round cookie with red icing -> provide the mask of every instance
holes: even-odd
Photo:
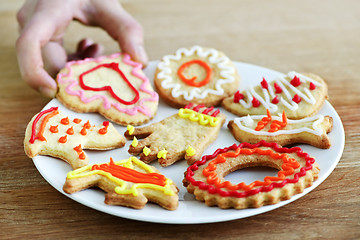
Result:
[[[112,55],[95,58],[90,58],[83,60],[70,62],[66,64],[65,68],[61,70],[57,76],[58,90],[56,97],[67,107],[78,112],[98,112],[108,119],[122,125],[139,125],[147,122],[153,118],[156,113],[158,104],[158,95],[153,89],[148,79],[141,70],[142,65],[131,60],[128,54],[123,54],[117,53]]]
[[[325,81],[320,77],[314,74],[308,73],[302,74],[292,71],[287,74],[268,81],[267,79],[263,78],[260,84],[250,87],[242,91],[238,91],[233,95],[231,97],[225,98],[222,105],[227,110],[239,116],[254,115],[261,115],[266,114],[267,108],[273,116],[285,112],[289,119],[300,119],[311,116],[318,112],[327,98],[328,90]]]
[[[183,107],[190,103],[203,104],[208,107],[219,105],[224,98],[233,94],[238,87],[240,81],[240,77],[237,72],[236,68],[229,58],[223,53],[217,50],[210,48],[205,48],[198,46],[194,46],[190,48],[181,48],[177,50],[175,54],[164,56],[158,65],[155,73],[154,84],[160,96],[170,105],[176,107]]]
[[[275,204],[283,200],[289,199],[311,185],[318,178],[319,168],[314,158],[311,157],[299,147],[287,148],[281,147],[275,143],[269,143],[262,141],[256,144],[243,143],[225,148],[216,150],[214,154],[205,156],[188,168],[183,182],[189,193],[195,194],[197,200],[204,201],[207,206],[217,206],[221,208],[229,208],[242,209],[252,207],[259,207],[271,204]],[[227,174],[238,169],[255,166],[265,166],[274,168],[279,170],[277,176],[267,176],[263,180],[259,179],[249,184],[243,182],[239,183],[232,183],[223,179]]]

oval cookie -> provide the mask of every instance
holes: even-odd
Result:
[[[175,54],[164,56],[158,65],[156,70],[154,82],[159,94],[166,102],[175,107],[183,107],[190,103],[203,104],[208,107],[219,105],[224,98],[233,94],[238,87],[240,79],[235,66],[225,54],[212,48],[203,48],[199,46],[194,46],[190,48],[182,48],[177,50]]]

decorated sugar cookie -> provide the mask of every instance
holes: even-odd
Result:
[[[148,201],[153,202],[168,210],[175,210],[178,205],[178,189],[171,179],[167,178],[161,174],[153,167],[146,164],[134,157],[114,162],[111,158],[109,163],[89,165],[75,170],[68,173],[63,189],[67,193],[71,194],[91,187],[96,186],[107,192],[105,196],[105,203],[111,205],[118,205],[140,209],[144,207]]]
[[[140,154],[140,159],[147,163],[151,162],[157,159],[162,166],[168,166],[179,160],[186,159],[189,165],[198,160],[199,160],[205,148],[215,141],[225,120],[226,117],[213,107],[207,108],[203,105],[198,105],[188,104],[185,108],[181,108],[178,113],[171,116],[159,122],[140,128],[135,128],[130,125],[124,135],[129,139],[134,139],[129,148],[129,153],[136,155]],[[138,138],[145,138],[139,141]]]
[[[133,125],[139,125],[151,120],[157,111],[158,101],[158,95],[153,90],[148,78],[144,74],[141,69],[142,65],[131,60],[129,55],[117,53],[106,57],[92,58],[67,63],[65,68],[59,72],[57,79],[59,90],[56,97],[66,106],[71,109],[78,112],[98,112],[110,120],[122,125],[132,124]]]
[[[290,148],[284,148],[279,146],[275,143],[269,143],[262,141],[256,144],[243,143],[225,148],[216,150],[213,155],[207,155],[188,168],[183,182],[188,192],[194,194],[197,200],[204,201],[207,206],[217,206],[221,208],[229,208],[242,209],[252,207],[259,207],[271,204],[275,204],[283,200],[289,199],[294,195],[303,192],[305,188],[310,187],[314,181],[318,178],[319,168],[314,159],[298,147]],[[265,166],[274,168],[279,170],[277,176],[268,176],[248,184],[244,182],[234,183],[225,180],[224,177],[229,173],[238,169],[254,166]]]
[[[327,86],[323,79],[316,75],[312,74],[302,74],[295,72],[289,72],[287,76],[279,77],[270,81],[269,81],[264,78],[259,85],[251,87],[241,92],[237,91],[233,96],[224,99],[223,104],[224,108],[231,112],[240,116],[253,115],[265,115],[268,108],[272,115],[281,114],[284,110],[288,118],[293,119],[299,119],[313,115],[318,112],[327,97]]]
[[[107,121],[98,126],[93,126],[89,121],[80,119],[79,118],[71,119],[60,112],[56,106],[42,111],[33,117],[26,129],[24,143],[24,148],[27,155],[32,158],[39,154],[42,155],[48,155],[62,159],[69,163],[72,167],[74,169],[87,165],[89,160],[83,149],[104,150],[122,147],[125,145],[125,138],[119,134],[112,124]]]
[[[269,110],[267,110],[267,115],[255,115],[233,119],[229,122],[228,127],[235,138],[240,142],[258,143],[261,139],[270,142],[275,142],[283,146],[296,143],[304,143],[325,149],[330,148],[331,145],[329,137],[327,135],[332,129],[333,122],[332,118],[328,116],[318,115],[298,120],[288,120],[284,111],[281,117],[271,115]]]
[[[240,79],[235,66],[227,56],[223,53],[214,49],[204,48],[198,46],[194,46],[190,48],[184,48],[178,49],[174,55],[165,55],[157,67],[154,82],[160,96],[171,105],[177,107],[183,107],[191,102],[198,104],[203,104],[208,107],[219,105],[224,98],[229,96],[235,92],[239,85]]]

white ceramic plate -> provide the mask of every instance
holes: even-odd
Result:
[[[325,150],[305,145],[298,145],[315,158],[321,169],[319,177],[312,186],[306,189],[303,193],[293,196],[290,200],[284,201],[274,205],[265,206],[260,208],[239,210],[231,209],[224,210],[216,207],[208,207],[203,203],[195,200],[194,196],[188,193],[182,183],[185,170],[188,166],[184,160],[166,168],[161,167],[156,163],[151,164],[156,167],[167,177],[171,178],[177,185],[180,191],[179,194],[180,201],[177,210],[173,211],[166,210],[155,204],[148,203],[144,209],[139,210],[118,206],[109,206],[104,203],[104,192],[94,188],[85,190],[70,195],[63,192],[62,188],[65,181],[66,175],[71,169],[70,165],[61,160],[46,156],[37,156],[33,158],[34,163],[38,170],[47,181],[55,188],[66,196],[80,203],[92,208],[106,213],[125,218],[144,221],[161,223],[182,224],[205,223],[218,222],[243,218],[267,212],[285,205],[305,195],[315,188],[328,177],[334,169],[341,157],[343,151],[345,139],[344,131],[342,123],[337,113],[327,100],[319,113],[326,115],[330,115],[334,121],[334,126],[332,131],[329,135],[332,145],[330,149]],[[284,74],[258,66],[236,62],[235,63],[242,78],[241,89],[243,89],[250,85],[258,84],[264,77],[269,80]],[[276,176],[277,171],[266,168],[260,168],[256,169],[252,169],[237,171],[227,176],[227,180],[235,182],[246,181],[244,182],[249,183],[257,179],[261,179],[269,175]],[[115,160],[119,160],[127,158],[130,156],[127,151],[131,141],[128,141],[124,148],[107,151],[87,151],[90,160],[90,164],[108,162],[111,156]],[[58,106],[63,113],[71,118],[78,117],[84,119],[88,119],[95,124],[99,124],[105,120],[102,116],[94,113],[80,114],[67,109],[55,99],[46,104],[45,109],[54,106]],[[225,123],[217,141],[207,148],[204,154],[211,154],[218,148],[223,148],[238,142],[233,137],[227,127],[227,123]],[[159,121],[177,112],[179,110],[171,108],[160,100],[159,109],[157,115],[150,123]],[[144,71],[152,81],[157,62],[151,62]],[[236,116],[222,109],[220,110],[227,115],[227,122]],[[125,133],[126,127],[116,126],[120,133]]]

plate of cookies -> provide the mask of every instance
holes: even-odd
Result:
[[[24,141],[24,149],[46,181],[66,196],[86,206],[115,216],[142,221],[175,224],[190,224],[219,222],[245,218],[270,211],[290,203],[306,195],[324,181],[333,171],[341,157],[345,142],[344,128],[337,112],[327,100],[328,92],[326,82],[316,74],[291,71],[286,74],[251,64],[232,61],[222,52],[212,48],[194,47],[178,49],[175,53],[164,56],[160,61],[153,61],[145,68],[130,59],[129,55],[122,53],[70,62],[57,74],[58,91],[56,97],[31,119],[26,129]]]

